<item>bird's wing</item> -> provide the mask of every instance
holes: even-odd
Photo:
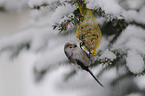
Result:
[[[91,61],[87,53],[83,50],[82,51],[82,57],[80,58],[84,65],[85,66],[90,66],[91,62]]]
[[[78,47],[74,50],[77,50],[73,52],[73,58],[76,59],[80,60],[83,64],[85,66],[89,66],[91,62],[89,57],[88,56],[86,52]]]
[[[90,59],[90,57],[88,53],[84,50],[82,50],[86,56]]]
[[[75,59],[74,59],[70,56],[66,53],[68,52],[65,52],[66,55],[70,61],[74,64],[76,64],[77,63]]]
[[[82,61],[81,61],[77,59],[75,59],[78,65],[80,65],[81,68],[87,71],[88,71],[88,66],[85,66]]]

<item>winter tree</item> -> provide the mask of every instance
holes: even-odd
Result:
[[[0,52],[7,52],[10,58],[16,58],[23,50],[27,50],[37,54],[37,59],[35,62],[33,67],[34,77],[36,83],[43,82],[44,77],[46,76],[50,77],[46,74],[52,74],[55,70],[58,77],[62,78],[61,82],[59,82],[56,86],[61,88],[71,91],[79,89],[80,93],[78,92],[79,95],[90,96],[95,96],[99,95],[104,96],[144,96],[145,94],[145,57],[145,0],[28,0],[24,0],[19,3],[11,4],[11,0],[0,0],[0,10],[8,10],[12,9],[15,10],[26,7],[28,3],[28,5],[31,10],[30,14],[33,18],[33,24],[28,28],[17,33],[1,39],[0,42]],[[102,34],[101,38],[101,42],[99,46],[96,50],[98,54],[96,55],[91,55],[92,63],[90,66],[91,69],[98,79],[102,82],[105,87],[104,89],[99,86],[96,83],[89,74],[74,66],[67,58],[64,53],[64,46],[66,42],[71,41],[75,42],[79,47],[80,43],[76,37],[76,33],[77,27],[80,23],[84,15],[82,15],[77,3],[86,5],[86,8],[92,11],[92,13],[100,28]],[[61,67],[63,70],[63,74],[58,74],[57,72]],[[69,96],[75,96],[68,92]],[[13,0],[14,2],[18,2],[17,0]],[[49,13],[50,17],[47,17]],[[39,23],[42,21],[44,23]]]

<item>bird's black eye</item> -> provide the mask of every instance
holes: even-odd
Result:
[[[73,46],[68,47],[71,49],[72,47]]]

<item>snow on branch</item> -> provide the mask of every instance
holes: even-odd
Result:
[[[115,68],[119,70],[120,67],[125,67],[124,71],[127,75],[124,76],[133,75],[145,73],[144,67],[145,68],[145,25],[144,27],[145,21],[145,7],[140,8],[138,11],[134,10],[127,10],[123,9],[120,4],[119,6],[119,1],[113,0],[85,0],[88,8],[92,10],[98,22],[101,29],[103,35],[100,47],[96,50],[101,53],[99,55],[93,58],[97,59],[92,63],[90,67],[95,67],[101,64],[105,66],[100,72],[99,75],[110,69]],[[59,31],[63,31],[69,29],[70,27],[75,29],[76,26],[83,17],[80,13],[76,5],[75,0],[29,0],[29,5],[32,9],[32,14],[35,17],[39,17],[43,16],[51,11],[54,11],[51,13],[51,18],[47,19],[51,21],[51,26],[36,27],[32,26],[18,33],[11,36],[6,37],[0,40],[0,52],[7,50],[15,49],[17,54],[17,51],[22,50],[25,46],[32,51],[36,51],[40,52],[37,60],[35,63],[35,70],[39,73],[46,71],[53,67],[57,67],[59,64],[64,63],[68,64],[67,59],[64,55],[63,51],[63,47],[65,43],[71,39],[76,42],[75,31],[71,31],[74,33],[66,34],[59,34],[58,35]],[[54,30],[55,28],[60,30]],[[74,70],[72,73],[76,73]]]
[[[135,50],[141,54],[144,54],[145,56],[145,49],[144,51],[145,45],[144,38],[145,40],[144,36],[145,38],[145,30],[139,27],[137,27],[134,25],[129,25],[122,33],[120,37],[118,38],[116,42],[113,46],[113,48],[118,49],[120,48],[125,50],[129,49],[130,50]]]
[[[1,39],[0,42],[0,44],[3,46],[0,46],[0,52],[4,50],[10,49],[11,51],[11,48],[16,48],[16,49],[23,45],[28,44],[29,44],[30,48],[32,51],[36,51],[44,47],[45,46],[46,46],[47,39],[48,40],[50,39],[56,34],[58,33],[56,32],[51,28],[49,27],[44,27],[40,28],[39,26],[39,28],[35,27],[30,27],[32,28],[29,28],[18,33],[11,36],[6,37]]]
[[[65,18],[65,16],[70,14],[75,11],[73,10],[76,10],[76,6],[72,6],[71,4],[65,4],[67,5],[59,6],[52,15],[50,20],[52,20],[50,21],[54,24],[58,23],[59,24],[62,22],[64,21],[60,21]]]
[[[88,8],[96,10],[96,9],[101,8],[103,9],[101,10],[104,10],[106,14],[112,14],[114,16],[120,16],[120,15],[124,10],[118,3],[116,0],[109,0],[109,3],[108,0],[86,0],[87,6]]]
[[[144,25],[145,27],[145,17],[144,19],[145,15],[145,6],[143,6],[138,12],[135,10],[130,10],[126,11],[122,14],[127,21],[132,22],[133,22],[133,21]]]
[[[126,59],[127,63],[128,64],[126,64],[129,70],[135,74],[138,74],[143,72],[145,67],[143,59],[143,57],[140,57],[142,56],[138,54],[134,51],[128,51],[128,54]]]

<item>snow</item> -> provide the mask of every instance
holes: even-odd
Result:
[[[28,5],[32,8],[35,6],[39,6],[43,4],[49,4],[49,5],[53,4],[57,2],[64,3],[66,1],[72,1],[70,0],[29,0]]]
[[[128,54],[126,60],[127,64],[126,64],[128,68],[132,73],[137,74],[143,72],[143,71],[145,67],[143,59],[144,58],[140,56],[142,55],[137,54],[136,52],[132,50],[133,51],[128,51]]]
[[[5,10],[13,11],[14,10],[18,10],[19,11],[26,6],[28,0],[0,0],[0,7],[4,7]]]
[[[145,49],[145,44],[144,40],[138,38],[130,37],[128,41],[129,42],[127,42],[124,44],[127,48],[131,50],[135,50],[141,54],[145,54],[145,50],[144,47]]]
[[[109,42],[108,38],[104,37],[102,37],[101,42],[99,46],[96,50],[98,51],[101,50],[105,50],[109,43]]]
[[[36,68],[37,71],[40,72],[43,70],[45,70],[50,66],[58,64],[60,64],[64,61],[67,60],[67,59],[63,51],[64,49],[63,50],[63,45],[58,45],[57,47],[52,49],[50,48],[48,49],[50,50],[43,53],[41,55],[43,54],[43,57],[39,56],[41,57],[37,59],[35,64]]]
[[[67,16],[64,16],[63,19],[60,20],[59,23],[60,24],[66,21],[71,20],[71,16],[73,19],[74,15],[75,14],[71,13]]]
[[[116,60],[116,55],[112,52],[107,49],[103,52],[103,54],[98,58],[103,59],[107,58],[110,59],[112,62],[115,58]]]
[[[5,37],[0,40],[0,52],[6,49],[10,49],[10,50],[4,51],[5,52],[4,56],[10,56],[10,52],[12,47],[12,49],[18,50],[21,45],[25,44],[30,43],[30,50],[26,51],[24,47],[17,58],[21,60],[17,62],[22,65],[21,71],[23,75],[21,75],[23,79],[22,78],[23,83],[25,96],[39,96],[41,95],[46,96],[50,95],[51,96],[58,96],[58,94],[62,96],[79,96],[83,94],[83,96],[92,96],[96,95],[101,96],[107,96],[102,94],[108,93],[102,89],[94,84],[94,80],[90,81],[89,75],[87,74],[83,75],[84,71],[80,71],[83,73],[81,75],[77,75],[76,78],[71,78],[70,82],[63,81],[64,73],[71,69],[71,65],[67,66],[64,62],[68,61],[68,60],[64,53],[64,44],[71,40],[74,42],[78,43],[75,36],[74,32],[66,35],[58,34],[60,32],[57,30],[53,30],[52,25],[57,23],[59,24],[70,18],[67,17],[75,16],[71,13],[77,8],[75,5],[67,4],[61,6],[55,7],[57,9],[51,10],[54,3],[59,1],[61,3],[65,1],[71,1],[69,0],[29,0],[28,4],[32,8],[35,6],[40,5],[46,3],[51,5],[46,7],[41,7],[40,10],[32,9],[31,15],[35,18],[43,16],[47,14],[51,14],[50,18],[45,18],[45,21],[51,21],[51,24],[43,24],[41,23],[37,26],[31,25],[30,27],[23,30],[13,35]],[[120,67],[118,72],[121,74],[126,74],[126,67],[132,72],[136,74],[142,73],[145,67],[142,55],[145,55],[145,30],[142,28],[134,25],[130,25],[125,29],[124,29],[121,35],[114,44],[112,49],[122,49],[128,51],[126,59],[127,65],[121,68]],[[127,21],[135,21],[139,23],[145,24],[145,6],[141,8],[143,0],[137,2],[134,0],[131,3],[131,0],[127,0],[128,6],[132,9],[136,9],[140,8],[139,11],[131,10],[125,11],[119,4],[116,0],[86,0],[87,4],[87,8],[96,9],[100,7],[105,11],[105,13],[109,14],[113,17],[114,16],[118,16],[123,15]],[[99,47],[97,51],[99,50],[104,51],[99,59],[109,58],[112,62],[115,58],[116,60],[116,55],[107,48],[109,42],[113,36],[107,37],[103,36]],[[27,3],[27,0],[20,1],[21,3],[16,0],[0,0],[0,6],[4,6],[7,9],[19,9]],[[60,67],[51,72],[50,74],[46,73],[42,81],[36,83],[34,79],[34,69],[35,67],[37,72],[41,72],[47,69],[52,66],[57,66]],[[106,86],[109,81],[110,82],[117,77],[116,67],[106,71],[104,75],[105,79],[104,80]],[[145,89],[144,79],[143,77],[138,79],[136,82],[140,89]],[[97,18],[98,23],[102,26],[106,19],[102,18]],[[125,96],[142,96],[137,93],[133,93]],[[94,70],[98,72],[98,69],[94,67]],[[60,64],[65,64],[61,67]],[[108,82],[105,80],[109,78]],[[53,13],[51,12],[49,11],[54,11]],[[69,27],[70,29],[70,24]]]
[[[31,15],[34,19],[38,19],[48,14],[55,9],[55,12],[53,14],[55,15],[52,15],[53,17],[52,16],[53,20],[51,21],[55,21],[54,18],[58,21],[59,21],[66,15],[74,11],[76,8],[75,6],[71,6],[71,4],[68,4],[64,2],[67,1],[72,1],[70,0],[29,0],[28,4],[30,6],[28,7],[34,8],[34,6],[39,6],[43,4],[47,4],[47,6],[41,6],[39,10],[35,9],[32,10]],[[60,3],[64,3],[62,5],[58,6]],[[57,17],[58,19],[58,20],[56,19]]]
[[[41,45],[45,45],[46,42],[44,41],[51,39],[54,35],[58,33],[59,32],[55,31],[50,27],[45,26],[41,28],[35,27],[28,28],[27,30],[24,30],[19,33],[15,34],[11,36],[6,37],[0,40],[0,44],[4,46],[0,46],[0,51],[4,50],[6,48],[13,47],[11,48],[16,48],[21,45],[26,44],[31,42],[31,46],[30,46],[33,51],[37,50],[41,47],[43,46]]]
[[[127,6],[131,9],[139,9],[139,12],[138,12],[135,10],[129,10],[127,11],[122,8],[116,0],[109,0],[109,3],[108,0],[86,0],[87,4],[87,7],[91,9],[96,9],[100,7],[106,12],[104,13],[111,14],[111,16],[117,16],[119,18],[123,18],[119,15],[123,15],[124,16],[126,20],[131,21],[135,21],[140,23],[145,24],[145,13],[144,15],[145,11],[145,6],[142,5],[145,3],[145,1],[143,0],[127,0],[126,3],[127,5],[125,6]],[[138,8],[143,7],[140,9]]]
[[[131,49],[129,50],[133,49],[141,53],[141,54],[145,54],[145,49],[144,51],[145,45],[144,39],[145,35],[145,30],[141,28],[134,25],[129,25],[122,33],[120,37],[118,38],[116,42],[113,46],[114,49],[125,49],[123,50]]]
[[[7,77],[12,79],[11,80],[13,81],[9,81],[11,79],[8,79],[6,80],[3,78],[1,79],[5,80],[5,81],[4,86],[5,86],[12,83],[13,86],[6,89],[6,87],[2,87],[6,92],[2,92],[2,96],[10,96],[8,95],[16,96],[41,96],[39,95],[46,96],[69,96],[82,96],[80,95],[86,96],[90,96],[90,94],[94,95],[98,94],[96,95],[107,96],[102,94],[106,94],[106,92],[102,92],[102,91],[106,90],[97,84],[96,83],[88,73],[89,72],[81,71],[79,72],[78,76],[76,76],[70,80],[68,81],[64,81],[64,76],[70,69],[70,67],[68,66],[61,66],[53,71],[50,72],[50,74],[46,74],[41,82],[35,82],[34,75],[34,68],[36,60],[39,58],[39,55],[43,56],[42,55],[41,53],[35,53],[31,51],[23,50],[22,51],[17,58],[13,61],[9,61],[6,59],[2,60],[5,62],[11,62],[11,64],[3,64],[2,70],[0,70],[3,77],[2,71],[5,65],[5,67],[12,73],[6,73],[9,75],[4,77]],[[51,61],[50,58],[48,62],[52,62],[52,59]],[[3,59],[6,56],[2,55]],[[16,92],[18,91],[19,89],[21,93]],[[14,95],[13,92],[13,91],[17,93]],[[10,78],[13,77],[18,76],[15,78]],[[98,90],[97,92],[92,90]],[[6,70],[3,72],[7,72],[7,70]],[[17,72],[17,74],[16,74],[13,72]],[[18,86],[18,89],[15,87]],[[2,58],[0,58],[0,62],[1,60]],[[55,57],[55,61],[57,61]],[[59,51],[58,55],[60,53]],[[20,71],[20,72],[18,71],[19,69]],[[12,67],[9,66],[14,66]],[[90,81],[89,83],[87,82]],[[21,84],[19,85],[16,84]],[[18,68],[17,66],[18,64]],[[83,77],[83,81],[82,79]],[[1,85],[1,81],[0,83]],[[0,94],[1,96],[1,92]]]
[[[54,36],[58,33],[56,32],[51,28],[47,27],[45,28],[47,29],[37,30],[38,31],[39,31],[37,34],[33,35],[31,42],[31,50],[33,51],[37,51],[47,44],[48,41],[54,37],[52,36]],[[36,33],[36,29],[34,32]],[[48,30],[49,28],[49,32]]]
[[[62,66],[55,71],[51,72],[51,74],[46,74],[46,75],[43,80],[43,82],[35,82],[34,78],[34,74],[33,70],[35,62],[37,59],[38,53],[34,53],[30,51],[24,50],[22,50],[22,51],[17,58],[13,61],[10,61],[6,58],[8,57],[3,55],[1,56],[0,57],[0,61],[2,61],[1,67],[2,67],[0,71],[0,76],[4,77],[5,78],[0,78],[0,85],[1,83],[0,89],[2,88],[1,92],[0,90],[0,95],[3,96],[41,96],[59,96],[68,96],[69,93],[69,96],[78,96],[80,93],[80,96],[83,92],[83,90],[79,89],[73,89],[70,87],[70,89],[66,91],[67,90],[63,87],[70,86],[73,83],[71,82],[69,83],[70,85],[66,85],[68,84],[68,82],[66,82],[64,83],[63,78],[65,73],[69,68],[65,67],[67,66]],[[73,84],[75,88],[75,86],[79,86],[77,85],[78,80],[74,80],[77,84]],[[65,84],[65,86],[61,87],[57,85],[60,84]],[[6,69],[8,70],[5,70]]]
[[[43,17],[49,13],[47,12],[50,12],[52,10],[50,6],[46,6],[48,7],[41,7],[40,10],[35,9],[31,10],[30,16],[36,21],[37,20]]]
[[[66,42],[71,41],[76,42],[75,35],[72,34],[70,39],[70,37],[62,37],[64,38],[60,37],[56,37],[50,38],[52,39],[48,41],[46,50],[42,52],[41,52],[39,57],[36,61],[35,66],[37,71],[40,72],[43,70],[47,69],[47,68],[52,66],[53,65],[59,66],[58,65],[63,63],[63,62],[68,60],[66,56],[65,55],[64,50],[64,46]]]
[[[50,4],[60,1],[58,0],[29,0],[28,5],[32,8],[35,6],[39,6],[43,4],[48,4],[52,5]]]
[[[87,4],[87,7],[91,9],[96,9],[100,7],[106,12],[104,13],[111,14],[117,16],[119,16],[124,10],[124,9],[120,7],[120,6],[116,0],[109,0],[109,3],[108,0],[86,0]]]
[[[106,20],[104,17],[101,17],[96,19],[97,23],[101,26],[103,26],[103,25]]]
[[[143,0],[126,0],[127,2],[128,7],[131,9],[138,9],[142,6],[144,5],[145,1]]]
[[[122,14],[127,21],[135,21],[139,23],[145,24],[145,17],[144,19],[145,15],[145,6],[143,6],[139,11],[138,13],[136,10],[130,10],[126,11]]]
[[[64,4],[66,5],[59,6],[52,15],[52,17],[50,19],[52,23],[53,24],[58,23],[59,25],[59,23],[64,16],[67,15],[71,14],[77,7],[73,5],[73,6],[70,4]]]
[[[141,75],[143,76],[140,76],[136,78],[134,78],[134,80],[139,88],[141,89],[145,89],[145,81],[144,83],[145,79],[145,75]]]
[[[132,93],[128,95],[126,96],[144,96],[142,94],[138,93]]]

